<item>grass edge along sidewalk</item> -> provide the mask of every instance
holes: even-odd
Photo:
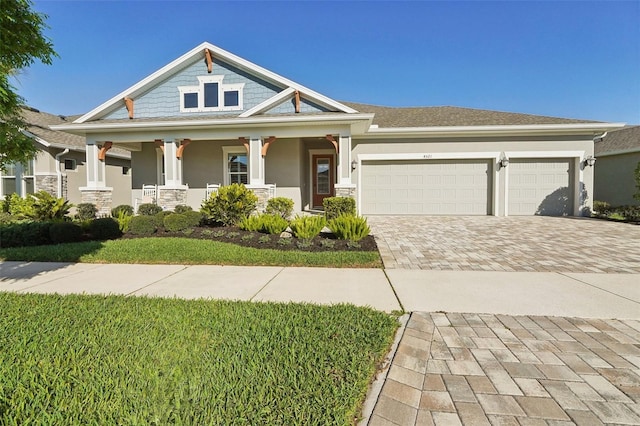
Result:
[[[348,305],[320,306],[305,304],[283,304],[109,296],[73,296],[0,293],[0,399],[0,424],[335,424],[348,425],[356,423],[369,385],[379,364],[389,349],[399,324],[397,317],[370,309]]]
[[[0,260],[31,261],[43,261],[97,263],[185,264],[218,264],[242,266],[299,266],[380,268],[382,264],[378,251],[342,251],[308,252],[297,250],[281,250],[252,248],[217,241],[167,237],[165,238],[146,238],[97,241],[41,246],[6,248],[0,248]]]

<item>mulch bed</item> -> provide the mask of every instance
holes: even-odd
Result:
[[[215,227],[196,227],[184,232],[173,233],[160,229],[151,237],[172,237],[205,239],[236,244],[241,246],[261,249],[265,248],[279,250],[293,250],[311,252],[336,251],[378,251],[374,237],[370,235],[357,242],[336,239],[332,233],[322,233],[318,236],[308,240],[299,239],[286,232],[280,235],[274,235],[242,230],[236,227],[213,226]],[[141,238],[149,236],[139,236],[127,233],[121,238]]]

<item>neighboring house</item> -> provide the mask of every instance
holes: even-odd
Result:
[[[74,204],[81,203],[81,189],[87,185],[86,154],[86,145],[84,137],[57,130],[53,130],[48,126],[70,123],[73,119],[41,112],[33,108],[23,108],[23,118],[30,125],[23,132],[33,140],[38,149],[37,156],[26,165],[18,164],[9,164],[5,173],[0,172],[0,199],[15,192],[22,197],[43,190],[57,197],[62,197]],[[108,180],[113,189],[113,202],[120,204],[131,204],[131,193],[130,152],[122,149],[113,149],[107,157],[105,170]]]
[[[634,199],[633,195],[638,192],[633,174],[640,161],[640,126],[633,126],[610,132],[600,141],[595,143],[595,153],[597,160],[595,167],[595,185],[594,192],[596,200],[609,202],[612,206],[633,205],[640,205],[640,200]]]
[[[325,196],[354,196],[360,214],[555,215],[580,215],[591,206],[593,195],[593,169],[586,160],[593,156],[593,139],[623,125],[452,107],[390,108],[336,101],[206,42],[74,121],[52,127],[86,137],[89,181],[82,195],[88,199],[101,199],[105,210],[113,203],[109,193],[110,181],[99,158],[102,146],[111,145],[131,151],[133,170],[133,199],[140,199],[142,185],[158,184],[158,203],[167,209],[183,203],[197,208],[205,196],[207,184],[245,182],[258,196],[262,207],[277,186],[277,195],[292,198],[297,211],[319,209]]]

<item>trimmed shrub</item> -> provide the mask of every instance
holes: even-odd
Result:
[[[158,214],[158,213],[163,211],[162,207],[156,204],[152,203],[146,203],[139,206],[138,207],[138,215],[142,215],[151,216]]]
[[[189,206],[185,205],[177,205],[174,209],[174,213],[183,214],[190,211],[193,211],[193,208]]]
[[[312,238],[318,235],[326,224],[326,219],[322,216],[296,216],[290,223],[290,227],[294,236],[297,238],[306,239]]]
[[[0,226],[0,247],[6,248],[11,247],[46,245],[51,244],[50,232],[49,232],[52,222],[15,222]]]
[[[76,211],[75,218],[81,221],[88,220],[96,218],[96,216],[98,211],[96,205],[91,203],[81,203],[76,206]]]
[[[134,235],[152,235],[157,231],[156,220],[154,216],[144,215],[133,216],[129,225],[129,232]]]
[[[195,227],[200,226],[201,222],[202,222],[204,217],[202,213],[197,211],[190,210],[183,213],[182,213],[187,219],[190,227]]]
[[[57,222],[53,223],[49,229],[50,238],[52,243],[56,244],[78,242],[83,239],[83,230],[81,226],[77,224],[69,222]]]
[[[170,216],[168,215],[175,214],[171,211],[167,211],[163,210],[154,215],[156,227],[164,227],[164,221],[165,217]]]
[[[33,198],[33,211],[30,217],[35,220],[40,221],[59,221],[64,220],[73,204],[62,198],[57,198],[45,191],[40,191],[29,196]]]
[[[262,224],[262,232],[269,234],[280,234],[286,230],[289,225],[288,221],[279,215],[269,214],[265,214],[261,216]]]
[[[594,200],[593,205],[593,210],[595,214],[602,215],[607,215],[611,210],[611,205],[607,202],[602,201]]]
[[[89,232],[91,236],[94,240],[103,240],[114,239],[118,238],[122,235],[118,221],[113,218],[100,218],[92,221],[89,226]]]
[[[354,241],[358,241],[369,235],[370,231],[366,218],[361,216],[341,215],[334,219],[328,221],[328,225],[327,225],[338,239]]]
[[[182,214],[176,213],[172,213],[164,217],[163,225],[165,229],[170,232],[179,232],[184,230],[190,228],[189,222],[186,216]]]
[[[0,224],[3,224],[10,223],[16,220],[15,217],[8,213],[9,212],[0,211]]]
[[[130,216],[134,215],[134,208],[130,205],[125,205],[127,204],[123,205],[119,205],[115,207],[111,210],[111,216],[115,218],[119,217],[120,212],[124,212],[125,214]]]
[[[323,205],[326,219],[329,220],[337,218],[337,217],[345,214],[355,216],[356,212],[355,199],[348,197],[328,197],[323,200]]]
[[[246,218],[255,210],[258,200],[257,196],[243,185],[235,183],[227,186],[220,187],[218,191],[207,200],[203,201],[201,208],[201,212],[205,215],[208,220],[220,223],[226,226],[239,224],[242,219]]]
[[[292,199],[284,197],[276,197],[268,200],[267,205],[265,209],[265,213],[271,215],[277,215],[283,218],[283,219],[288,220],[292,213],[293,212],[294,202]]]

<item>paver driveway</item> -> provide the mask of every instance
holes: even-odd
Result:
[[[522,217],[462,216],[370,216],[368,221],[377,242],[385,268],[446,270],[577,272],[640,273],[640,226],[585,218],[544,217],[538,216]]]
[[[427,313],[414,312],[410,318],[369,422],[369,426],[391,425],[565,425],[640,424],[640,322],[633,320],[604,320],[552,317]]]

